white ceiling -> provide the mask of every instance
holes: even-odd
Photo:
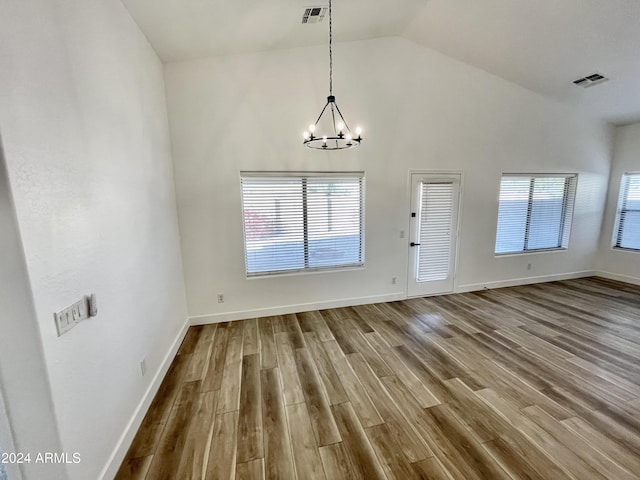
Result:
[[[640,121],[640,0],[377,0],[333,0],[335,41],[344,41],[389,36],[400,36],[458,59],[532,90],[579,108],[584,114],[619,124]],[[322,44],[327,42],[327,24],[301,25],[304,6],[328,4],[325,0],[129,0],[122,0],[163,61],[167,62],[194,58]],[[571,81],[595,72],[605,74],[611,81],[586,89],[574,86]]]

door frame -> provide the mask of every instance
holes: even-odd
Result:
[[[406,248],[405,261],[406,269],[405,298],[417,298],[427,296],[434,296],[452,293],[456,293],[458,285],[457,278],[459,261],[460,241],[460,233],[462,222],[462,217],[464,194],[463,196],[465,176],[464,172],[459,170],[434,170],[410,169],[408,173],[407,186],[407,197],[406,201],[407,209]],[[452,269],[453,279],[453,289],[449,292],[443,292],[435,294],[417,295],[409,295],[409,283],[411,279],[410,257],[411,229],[412,197],[412,175],[429,176],[459,176],[460,179],[458,197],[457,226],[456,224],[455,239],[456,241],[454,253],[455,256]]]

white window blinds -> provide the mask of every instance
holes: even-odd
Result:
[[[614,247],[636,250],[640,250],[640,173],[625,173],[622,178],[618,203],[616,227],[614,233]]]
[[[421,282],[426,281],[435,281],[447,279],[450,273],[451,255],[451,233],[454,211],[454,184],[450,182],[444,182],[433,183],[423,182],[421,188],[420,211],[418,272],[417,280]]]
[[[341,267],[362,266],[364,257],[364,212],[363,173],[321,174],[275,174],[242,172],[241,177],[244,228],[246,274],[250,276]]]
[[[501,180],[495,253],[500,254],[552,249],[568,248],[569,237],[576,187],[577,175],[503,175]]]

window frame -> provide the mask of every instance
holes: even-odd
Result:
[[[577,195],[578,173],[501,173],[498,191],[498,213],[496,221],[494,251],[495,257],[535,254],[549,252],[558,252],[568,250],[570,243],[570,238],[575,207],[575,200]],[[532,209],[532,205],[534,193],[535,180],[544,178],[565,179],[565,183],[560,224],[558,225],[559,231],[558,237],[560,246],[556,247],[538,248],[527,248],[531,230]],[[525,236],[523,239],[523,249],[505,252],[496,252],[498,238],[500,217],[500,197],[502,193],[502,182],[505,177],[521,177],[530,179],[528,194],[527,215],[525,222]]]
[[[629,212],[637,212],[637,210],[627,209],[624,208],[628,200],[629,187],[631,182],[631,178],[635,177],[640,178],[640,172],[636,171],[632,172],[624,172],[621,177],[619,191],[618,200],[616,206],[616,215],[612,237],[612,248],[618,250],[640,253],[640,248],[627,247],[620,245],[622,238],[624,227],[621,223],[624,223],[623,220],[624,215]]]
[[[243,253],[245,261],[245,275],[247,279],[253,279],[277,276],[302,275],[317,273],[335,272],[343,270],[351,270],[365,268],[365,171],[334,171],[330,172],[318,171],[240,171],[240,187],[243,245]],[[359,180],[360,189],[359,256],[359,261],[337,265],[319,266],[309,266],[309,244],[311,240],[308,233],[309,227],[308,200],[305,187],[301,192],[302,212],[303,217],[304,267],[287,269],[249,272],[249,263],[247,245],[247,237],[245,215],[245,198],[243,184],[244,178],[256,178],[293,179],[301,180],[303,185],[307,183],[309,179],[318,178],[333,178],[340,180]]]

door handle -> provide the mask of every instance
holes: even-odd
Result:
[[[417,243],[411,242],[410,245],[412,247],[416,246],[420,246],[420,243]]]

